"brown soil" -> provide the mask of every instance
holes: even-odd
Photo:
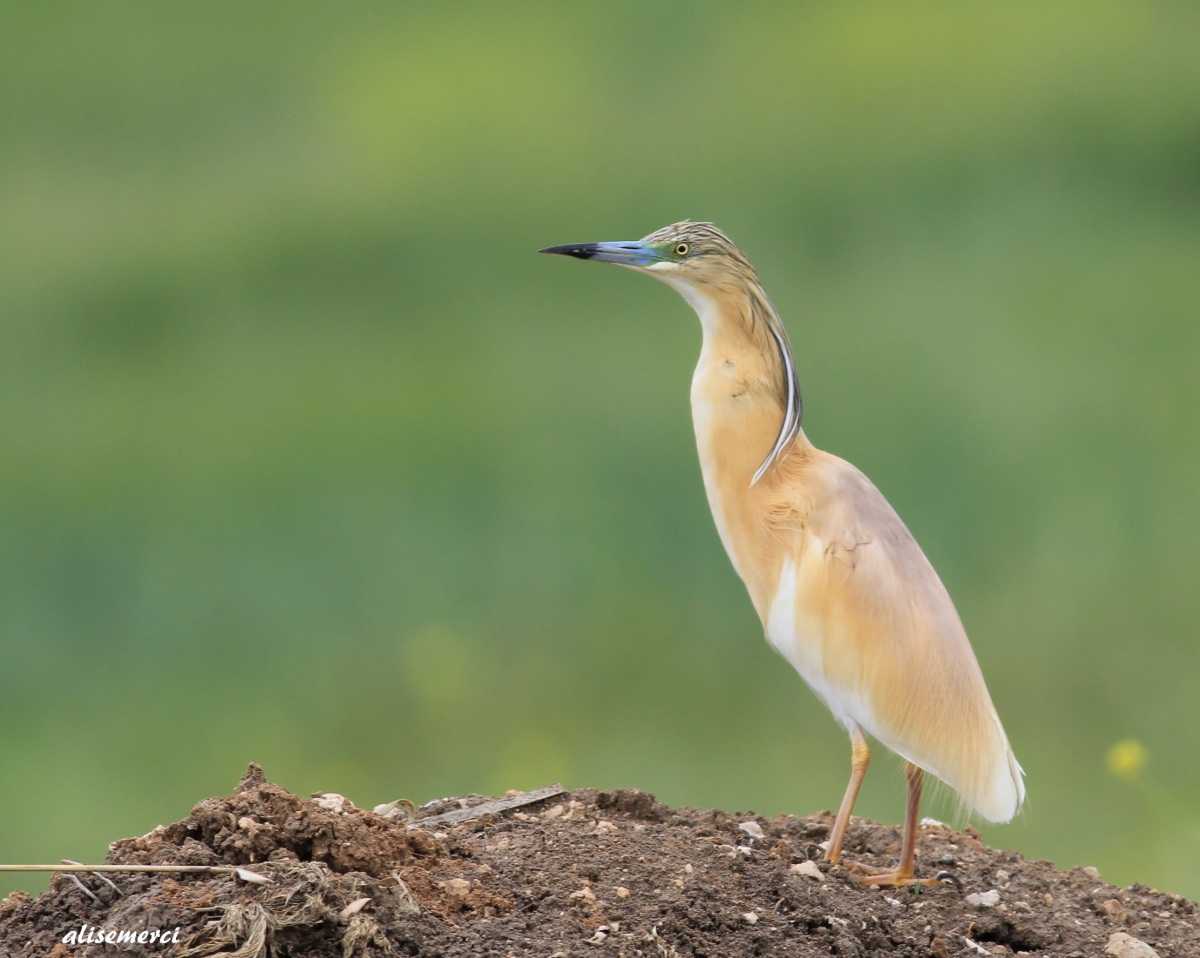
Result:
[[[498,956],[626,956],[738,958],[745,956],[959,956],[1023,954],[1069,958],[1115,955],[1131,958],[1197,958],[1200,954],[1200,909],[1192,902],[1139,885],[1124,889],[1105,884],[1091,868],[1060,872],[1052,864],[985,847],[970,829],[964,834],[936,824],[923,827],[919,849],[923,874],[952,873],[955,879],[921,891],[865,888],[846,869],[821,863],[819,847],[831,824],[830,815],[773,818],[668,808],[639,790],[557,792],[536,802],[519,795],[503,806],[477,796],[376,815],[332,794],[303,799],[267,782],[253,765],[232,796],[201,801],[185,821],[112,845],[109,863],[237,865],[272,881],[261,885],[227,874],[114,874],[112,886],[88,873],[78,885],[62,874],[36,899],[17,891],[0,904],[0,954],[16,956],[148,955],[161,956]],[[889,863],[899,844],[897,829],[855,820],[846,855],[877,866]],[[133,945],[63,942],[85,924],[97,930],[178,931],[178,943]]]

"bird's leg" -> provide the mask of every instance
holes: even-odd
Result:
[[[905,772],[908,786],[906,816],[903,830],[900,859],[896,869],[890,872],[885,870],[870,874],[860,879],[864,884],[897,887],[916,885],[932,886],[937,884],[937,879],[920,879],[914,878],[916,840],[918,825],[918,812],[924,773],[922,769],[910,763],[906,763]],[[860,866],[860,870],[868,871]]]
[[[852,747],[852,773],[829,839],[829,846],[824,857],[826,861],[837,863],[840,859],[845,836],[855,801],[868,767],[870,750],[860,728],[855,723],[849,723],[849,729]]]

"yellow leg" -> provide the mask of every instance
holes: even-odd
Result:
[[[870,750],[860,728],[852,723],[849,728],[852,747],[852,773],[829,839],[829,847],[823,859],[835,863],[839,862],[845,836],[855,801],[869,764]]]
[[[905,769],[908,786],[906,815],[903,832],[900,858],[897,868],[890,872],[886,871],[870,874],[860,880],[866,884],[897,887],[915,885],[923,885],[932,886],[937,884],[937,879],[914,879],[915,861],[915,851],[918,822],[918,812],[923,782],[923,770],[908,762]]]

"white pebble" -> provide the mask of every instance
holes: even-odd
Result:
[[[815,862],[811,861],[805,861],[790,866],[788,870],[790,874],[818,879],[825,877]]]
[[[344,814],[355,807],[342,795],[335,793],[324,793],[313,797],[314,804],[331,811]]]
[[[762,839],[766,837],[762,827],[755,821],[752,820],[740,823],[739,828],[754,839]]]
[[[1144,941],[1133,937],[1123,932],[1118,932],[1111,935],[1105,948],[1105,953],[1116,958],[1159,958],[1158,952]]]

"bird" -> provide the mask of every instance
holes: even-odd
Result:
[[[990,822],[1008,822],[1016,816],[1025,798],[1024,772],[1013,753],[963,625],[945,586],[898,514],[872,482],[852,464],[811,444],[802,427],[802,401],[795,359],[785,327],[745,253],[712,223],[681,221],[634,241],[580,243],[547,247],[539,252],[619,265],[663,281],[680,293],[700,319],[702,344],[689,395],[704,488],[719,537],[760,618],[767,641],[788,661],[850,734],[852,773],[828,837],[824,860],[845,865],[864,884],[894,887],[935,884],[937,879],[914,877],[918,813],[926,773],[953,787],[965,805]],[[906,810],[896,866],[881,869],[841,859],[853,808],[871,756],[867,736],[905,760]]]

